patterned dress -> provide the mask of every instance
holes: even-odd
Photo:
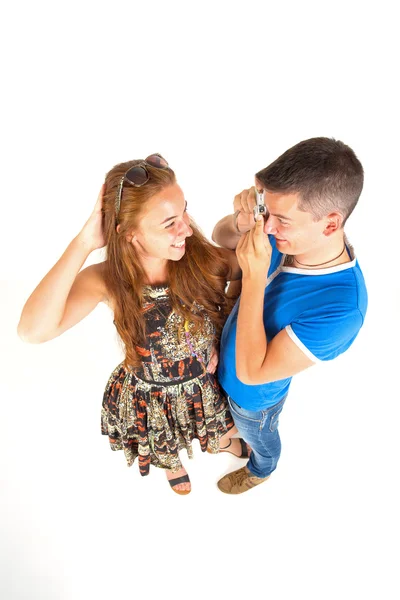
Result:
[[[194,308],[204,314],[204,324],[198,332],[193,332],[194,323],[186,321],[172,310],[168,289],[164,287],[146,286],[143,312],[146,320],[146,342],[143,348],[137,348],[142,360],[142,366],[133,370],[127,370],[122,364],[116,367],[108,380],[103,399],[101,424],[102,434],[108,435],[111,449],[124,451],[128,466],[132,465],[137,456],[141,475],[148,475],[150,464],[177,472],[182,466],[178,452],[185,447],[189,457],[193,457],[192,440],[197,437],[203,452],[208,448],[213,453],[219,452],[219,440],[234,424],[225,398],[214,374],[207,373],[205,368],[209,361],[214,337],[214,325],[199,304]]]

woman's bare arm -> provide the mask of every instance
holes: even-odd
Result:
[[[88,255],[76,237],[60,259],[43,279],[28,299],[23,309],[18,327],[18,334],[22,340],[31,343],[42,343],[56,337],[77,323],[93,310],[99,302],[106,299],[105,287],[101,273],[101,265],[93,265],[78,273]]]
[[[104,239],[102,231],[102,216],[101,209],[102,193],[101,189],[94,211],[78,236],[73,239],[62,256],[38,285],[27,301],[23,309],[18,327],[18,335],[25,341],[33,343],[41,343],[56,337],[66,330],[74,325],[95,308],[99,302],[106,299],[106,290],[103,278],[101,265],[93,265],[79,272],[90,253],[95,249],[104,246]]]

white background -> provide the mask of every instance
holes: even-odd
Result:
[[[1,450],[1,597],[5,600],[70,600],[149,597],[172,598],[186,597],[308,599],[398,598],[398,458],[399,286],[398,282],[399,160],[398,32],[394,2],[175,2],[81,2],[13,2],[2,8],[0,31],[2,64],[1,125]],[[152,469],[150,477],[140,478],[136,464],[129,470],[121,453],[112,453],[100,432],[100,408],[104,384],[121,355],[109,311],[102,306],[67,334],[42,346],[24,345],[15,334],[24,300],[77,233],[91,210],[106,171],[119,162],[160,152],[169,160],[187,197],[191,213],[208,236],[217,219],[230,212],[234,194],[251,185],[253,174],[299,140],[322,135],[341,139],[355,150],[365,168],[365,189],[347,228],[367,280],[370,302],[366,323],[352,348],[335,362],[310,369],[296,377],[280,423],[283,451],[278,469],[269,482],[237,498],[219,493],[217,478],[243,464],[229,455],[203,455],[195,443],[195,461],[184,461],[192,478],[192,494],[181,498],[170,490],[161,471]],[[98,252],[89,262],[101,260]]]

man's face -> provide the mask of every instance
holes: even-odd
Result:
[[[286,194],[276,193],[265,191],[264,196],[269,215],[265,223],[264,228],[265,233],[273,235],[276,241],[277,249],[284,254],[295,255],[303,254],[321,248],[326,240],[326,230],[328,218],[324,218],[319,221],[314,221],[313,217],[310,213],[298,210],[298,204],[299,198],[298,194]]]

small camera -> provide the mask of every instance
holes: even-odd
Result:
[[[258,214],[259,215],[263,215],[261,216],[266,217],[268,213],[267,212],[267,207],[265,206],[264,199],[264,191],[259,191],[256,187],[255,193],[256,191],[256,206],[254,206],[253,211],[254,219],[256,222]]]

